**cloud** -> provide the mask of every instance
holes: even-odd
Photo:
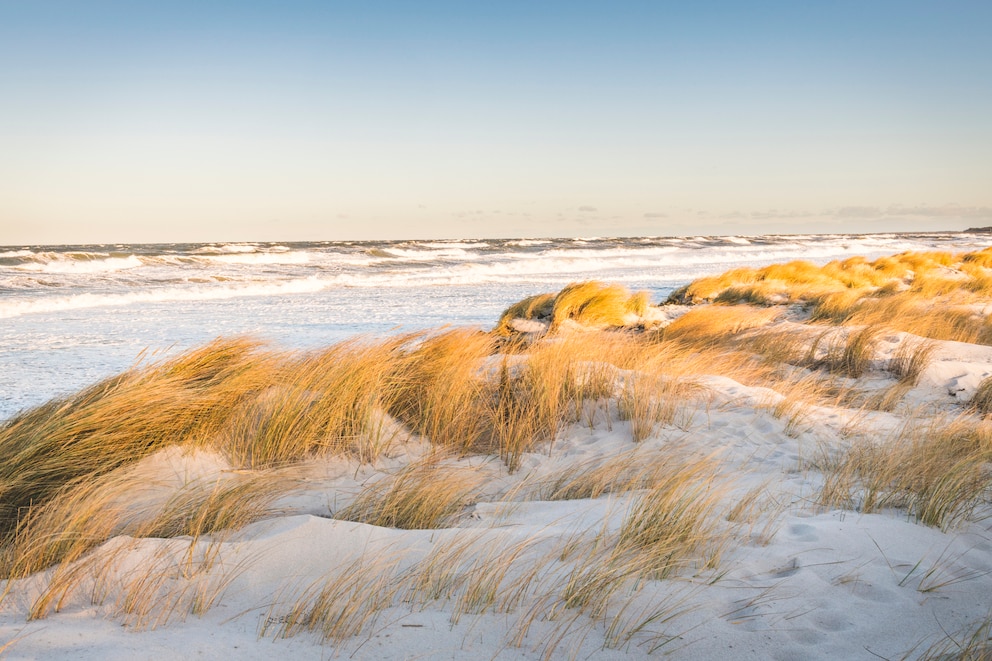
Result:
[[[668,214],[656,212],[650,212],[643,214],[643,218],[652,219],[669,218]]]
[[[827,214],[842,218],[862,219],[869,218],[896,217],[955,218],[976,218],[983,219],[992,218],[992,207],[984,207],[974,206],[970,207],[951,204],[937,206],[921,205],[907,207],[896,204],[886,208],[867,206],[849,206],[827,211]]]
[[[846,206],[836,210],[832,215],[841,218],[850,218],[854,219],[863,218],[877,218],[883,215],[882,211],[879,207],[863,206]]]
[[[807,218],[819,216],[823,214],[806,211],[770,209],[769,210],[758,212],[751,212],[745,216],[752,220],[763,220],[784,219]]]
[[[903,207],[899,205],[890,206],[886,212],[887,215],[909,215],[929,217],[991,218],[992,216],[992,207],[964,207],[953,203],[935,207],[925,205],[914,207]]]
[[[578,211],[581,212],[594,212],[598,211],[598,207],[583,205],[585,206],[582,206],[578,207]]]

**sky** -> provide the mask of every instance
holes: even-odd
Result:
[[[992,223],[992,2],[887,0],[614,2],[557,1],[387,2],[187,2],[0,0],[0,245],[126,242],[262,241],[563,236],[653,236],[953,230]]]

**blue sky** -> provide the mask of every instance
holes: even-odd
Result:
[[[938,230],[992,224],[992,3],[986,2],[506,2],[0,2],[0,244],[91,242],[276,240],[517,236],[744,234],[771,232]]]

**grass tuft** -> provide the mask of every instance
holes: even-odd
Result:
[[[446,465],[437,457],[429,457],[425,460],[408,465],[393,475],[377,481],[364,489],[351,505],[334,514],[336,518],[384,527],[407,529],[427,529],[444,527],[451,524],[459,513],[477,497],[483,483],[483,475],[476,469]]]
[[[936,419],[922,425],[911,419],[897,435],[887,441],[858,443],[838,455],[822,458],[819,465],[826,477],[820,496],[821,503],[830,506],[852,507],[862,512],[869,513],[892,507],[904,508],[922,523],[946,530],[967,519],[984,501],[985,495],[992,486],[992,473],[988,468],[992,455],[992,430],[986,422],[977,423],[963,416],[955,420]]]

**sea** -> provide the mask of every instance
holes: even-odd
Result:
[[[0,420],[145,361],[156,360],[224,336],[253,336],[277,348],[312,350],[355,335],[375,335],[449,326],[493,327],[504,308],[528,295],[557,291],[570,282],[592,280],[621,283],[634,290],[648,290],[657,303],[693,279],[735,268],[801,259],[819,263],[860,255],[870,258],[912,250],[970,251],[992,244],[990,234],[956,233],[920,233],[664,237],[473,240],[73,245],[0,247]]]

